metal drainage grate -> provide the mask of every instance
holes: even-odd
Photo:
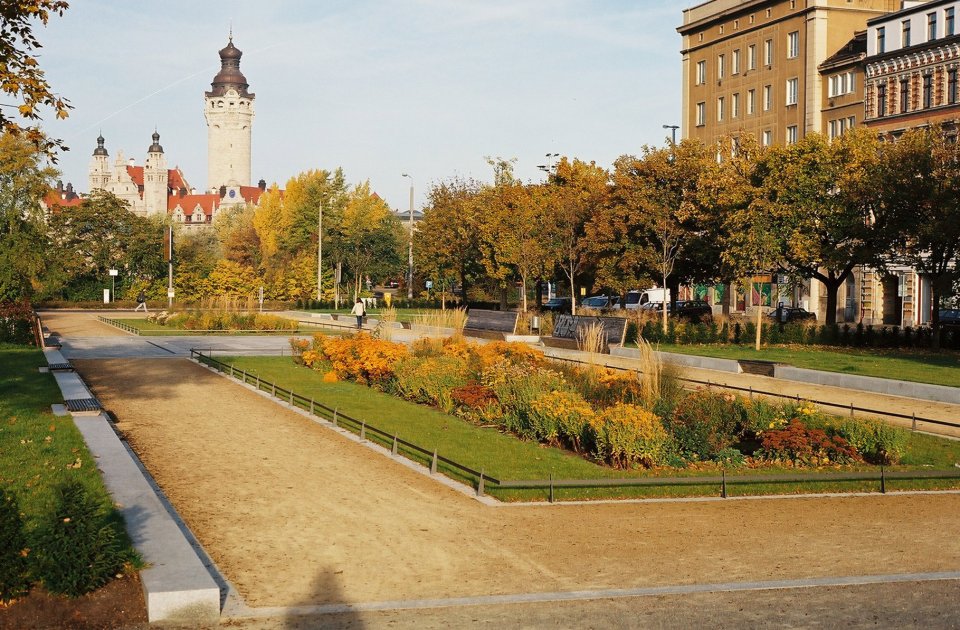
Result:
[[[70,412],[97,412],[102,409],[101,405],[96,398],[87,398],[85,399],[70,399],[65,401],[66,408]]]
[[[73,372],[74,370],[73,366],[67,362],[62,363],[48,364],[48,370],[52,372],[56,371],[67,372]]]
[[[47,347],[63,347],[58,337],[51,336],[44,339],[44,345]]]

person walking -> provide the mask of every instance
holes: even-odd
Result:
[[[135,312],[140,310],[142,306],[144,312],[149,312],[147,306],[146,294],[144,290],[140,290],[140,291],[137,297],[137,301],[138,305],[135,310]]]
[[[357,322],[357,328],[358,330],[362,328],[362,323],[363,319],[366,314],[365,309],[363,302],[360,298],[357,298],[354,306],[351,312],[352,315],[356,316]]]

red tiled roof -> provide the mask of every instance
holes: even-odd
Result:
[[[182,188],[189,191],[190,187],[188,183],[179,168],[168,169],[168,190],[172,190],[177,191]],[[133,166],[127,165],[126,169],[134,184],[141,188],[144,184],[144,166]]]
[[[50,190],[44,198],[42,203],[56,213],[60,208],[79,206],[82,202],[82,198],[75,196],[69,199],[62,195],[56,190]]]
[[[240,186],[240,193],[244,200],[255,205],[259,203],[260,196],[265,192],[256,186]]]
[[[212,216],[219,203],[221,197],[217,194],[195,194],[197,195],[173,196],[168,197],[168,213],[172,214],[175,210],[177,206],[180,206],[185,215],[191,215],[198,204],[206,216]]]

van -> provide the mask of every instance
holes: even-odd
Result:
[[[649,303],[657,303],[670,302],[670,290],[661,288],[651,288],[643,290],[637,290],[629,291],[626,296],[625,309],[639,309]]]

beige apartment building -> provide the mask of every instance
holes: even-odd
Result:
[[[864,30],[869,20],[900,8],[900,0],[712,0],[683,11],[683,24],[677,31],[682,35],[683,77],[682,122],[683,137],[711,142],[719,137],[752,134],[764,145],[791,143],[813,131],[825,133],[824,109],[834,109],[824,98],[828,86],[820,72],[820,65],[849,44],[855,32]]]

